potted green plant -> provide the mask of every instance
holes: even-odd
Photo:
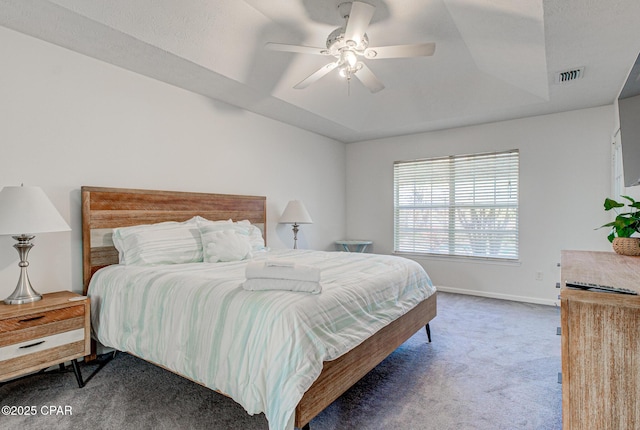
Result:
[[[615,220],[600,227],[611,227],[611,231],[607,239],[612,242],[614,251],[619,254],[626,255],[640,255],[640,238],[636,237],[631,237],[635,232],[640,232],[640,202],[637,202],[632,198],[628,196],[620,196],[629,201],[626,204],[631,210],[622,213],[619,209],[625,207],[625,204],[606,197],[604,204],[605,211],[615,210],[617,214]]]

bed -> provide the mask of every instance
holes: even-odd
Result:
[[[174,318],[181,313],[179,304],[175,310],[152,311],[149,303],[177,303],[176,299],[149,300],[155,286],[150,280],[158,278],[176,279],[176,272],[188,272],[196,278],[186,281],[174,281],[198,291],[205,291],[204,285],[212,278],[222,287],[216,287],[226,298],[211,300],[210,307],[220,302],[230,302],[240,296],[245,300],[269,304],[264,307],[279,306],[278,313],[297,308],[293,304],[284,306],[285,300],[299,302],[305,318],[326,312],[311,311],[322,307],[317,300],[333,300],[337,303],[359,301],[349,296],[352,291],[336,284],[343,267],[353,267],[363,278],[348,281],[359,289],[368,272],[371,278],[383,278],[387,275],[378,270],[407,270],[398,266],[404,259],[388,256],[359,255],[346,253],[278,250],[255,254],[252,261],[275,258],[322,267],[324,291],[317,295],[279,291],[255,292],[242,291],[238,280],[243,277],[246,262],[230,262],[211,264],[193,263],[161,268],[169,273],[152,274],[149,267],[126,267],[119,263],[119,254],[113,244],[112,229],[171,221],[184,222],[196,217],[212,220],[244,220],[266,232],[266,197],[253,196],[87,187],[82,187],[83,251],[84,288],[96,307],[94,330],[96,337],[107,338],[107,345],[130,353],[232,397],[250,413],[265,412],[271,429],[308,428],[308,422],[417,331],[426,326],[436,315],[436,294],[427,275],[411,272],[411,279],[420,279],[420,291],[403,302],[398,309],[385,310],[379,318],[367,320],[364,326],[370,331],[364,339],[352,338],[351,334],[338,336],[333,343],[322,343],[324,356],[331,358],[312,368],[310,376],[298,369],[288,369],[314,360],[306,358],[283,365],[282,373],[295,376],[295,386],[304,390],[298,394],[283,390],[265,400],[258,395],[244,393],[242,387],[229,386],[227,381],[212,381],[207,375],[213,365],[175,353],[184,349],[166,346],[163,352],[162,341],[156,342],[158,351],[148,352],[134,344],[118,343],[119,331],[126,331],[115,323],[126,317],[109,318],[108,307],[120,312],[137,301],[142,304],[140,314],[164,311],[162,320],[173,328],[184,324],[190,327],[189,331],[205,331],[217,325],[209,322],[198,328],[192,325],[212,312],[201,312],[203,316],[183,322]],[[259,365],[269,369],[270,376],[243,368],[258,358],[271,355],[254,353],[239,369],[233,369],[233,362],[223,363],[230,372],[240,372],[231,379],[255,378],[239,385],[252,387],[261,384],[262,379],[287,379],[275,373],[278,366]],[[130,282],[146,299],[121,298],[116,291],[121,288],[116,280],[134,273],[139,277]],[[192,310],[207,303],[207,298],[197,298],[188,290],[181,289],[179,297],[192,297]],[[227,328],[234,336],[255,336],[250,327],[244,332],[236,332],[245,321],[239,320]],[[306,343],[320,344],[312,330],[296,330]],[[274,337],[259,342],[275,345],[284,337],[279,329],[270,330],[267,335]],[[273,407],[274,398],[294,399],[296,403]],[[226,353],[234,347],[219,339],[218,347]],[[282,319],[268,320],[276,327],[285,327]],[[219,267],[225,267],[226,275],[215,274]],[[203,352],[214,356],[217,349],[213,348]],[[409,290],[408,286],[398,286],[397,291]],[[113,340],[107,329],[113,324]],[[127,324],[127,331],[140,329]],[[315,324],[303,320],[296,325]],[[211,357],[211,361],[219,362],[221,358]],[[256,328],[266,325],[258,321]],[[252,403],[247,397],[259,399]],[[249,306],[244,302],[236,306]]]

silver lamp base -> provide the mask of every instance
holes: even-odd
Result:
[[[21,235],[12,237],[19,242],[14,245],[14,247],[19,254],[20,260],[19,267],[21,268],[20,275],[16,288],[12,294],[4,300],[4,303],[10,305],[19,304],[23,304],[37,301],[42,299],[42,295],[36,292],[31,285],[28,275],[27,268],[29,264],[27,260],[27,257],[30,250],[34,245],[31,241],[35,236],[31,235]]]
[[[294,236],[294,244],[293,249],[297,249],[297,234],[299,230],[299,225],[296,223],[294,223],[292,228]]]

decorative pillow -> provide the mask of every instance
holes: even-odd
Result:
[[[234,230],[246,234],[249,238],[254,251],[262,250],[266,249],[261,230],[247,220],[232,222],[231,220],[225,221],[210,221],[197,216],[201,234],[203,237],[212,232],[226,230]]]
[[[261,251],[266,249],[266,248],[262,232],[259,228],[252,224],[247,220],[243,220],[236,223],[236,224],[243,227],[246,227],[252,248],[253,251]]]
[[[251,257],[251,246],[248,235],[241,231],[234,229],[223,229],[225,230],[212,231],[203,236],[204,261],[212,263],[219,262],[239,261]]]
[[[173,264],[199,262],[203,262],[202,243],[197,221],[193,218],[184,222],[166,222],[155,224],[118,228],[113,230],[113,242],[119,253],[119,264],[134,265]]]
[[[211,225],[222,224],[232,224],[233,222],[231,219],[227,220],[219,220],[215,221],[209,220],[200,216],[196,216],[191,220],[195,220],[195,221],[198,225],[200,227]]]

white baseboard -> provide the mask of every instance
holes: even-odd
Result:
[[[497,299],[514,301],[545,305],[554,306],[558,306],[559,301],[549,300],[537,298],[519,296],[487,292],[443,286],[435,286],[438,291],[469,295],[491,298]]]

